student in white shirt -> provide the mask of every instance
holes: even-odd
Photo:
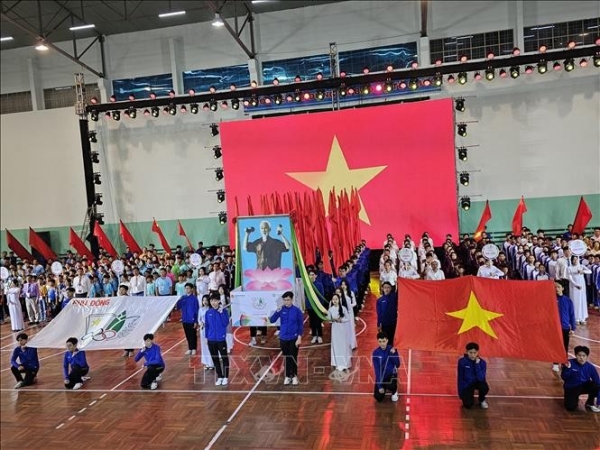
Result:
[[[75,289],[75,296],[78,298],[87,298],[91,285],[90,280],[88,276],[84,274],[84,270],[80,267],[77,271],[77,276],[73,280],[73,286]]]
[[[392,269],[392,262],[388,259],[384,264],[384,270],[380,272],[380,283],[389,282],[394,288],[396,285],[398,276],[395,270]]]
[[[133,269],[133,276],[131,277],[129,282],[131,287],[130,290],[130,295],[137,296],[144,296],[146,291],[146,281],[144,277],[140,273],[139,268],[135,267]]]
[[[443,272],[439,267],[439,262],[437,259],[433,259],[425,269],[425,273],[424,280],[445,280],[445,276]]]
[[[496,267],[492,263],[491,259],[486,260],[484,265],[480,266],[478,270],[477,276],[487,278],[498,279],[504,276],[503,271]]]
[[[415,269],[411,264],[410,262],[401,262],[400,269],[398,273],[399,278],[415,279],[419,279],[420,277],[416,270]]]

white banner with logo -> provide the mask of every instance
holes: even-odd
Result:
[[[64,348],[66,341],[69,337],[75,337],[79,340],[78,349],[97,350],[139,348],[143,345],[143,336],[147,333],[154,333],[165,320],[177,301],[179,297],[175,296],[147,297],[133,296],[125,297],[91,298],[74,298],[68,304],[53,320],[29,341],[28,346],[40,348]]]

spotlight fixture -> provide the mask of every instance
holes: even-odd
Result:
[[[199,111],[199,105],[197,103],[194,103],[190,104],[190,112],[193,114],[197,114]]]
[[[272,101],[270,97],[269,96],[265,96],[263,100],[264,100],[264,104],[269,105],[273,102]]]
[[[155,100],[157,97],[156,93],[155,93],[151,91],[149,95],[150,99]]]
[[[384,88],[385,92],[389,92],[388,93],[393,91],[393,84],[392,82],[388,80],[384,85]]]
[[[461,207],[463,210],[467,211],[470,209],[471,205],[471,201],[469,197],[467,196],[463,196],[460,201]]]
[[[211,133],[212,136],[214,137],[218,135],[219,135],[219,126],[216,124],[214,123],[210,125]]]
[[[493,59],[495,56],[495,54],[491,51],[489,51],[486,56],[488,60],[489,59]]]
[[[499,72],[500,79],[501,78],[505,78],[507,77],[507,73],[505,69],[501,69]]]
[[[175,96],[175,92],[174,90],[170,90],[168,94],[170,98],[174,98]]]
[[[210,86],[209,88],[209,92],[214,94],[217,90],[215,86]],[[257,87],[256,81],[253,81],[252,80],[251,85],[253,88]]]
[[[89,131],[89,133],[88,135],[90,143],[97,143],[97,132],[95,131]]]
[[[160,109],[156,106],[153,106],[151,109],[151,113],[152,117],[156,118],[159,117],[160,113]]]
[[[253,107],[254,107],[258,106],[259,102],[257,97],[253,96],[250,101],[250,105]]]
[[[216,193],[218,203],[223,203],[225,200],[225,191],[223,190],[218,190]]]
[[[586,67],[588,64],[588,60],[584,58],[582,58],[579,63],[580,67]]]
[[[95,221],[100,225],[104,225],[104,219],[103,221],[104,214],[100,213],[95,213],[93,216]]]
[[[221,225],[225,225],[227,222],[227,216],[226,212],[222,211],[218,213],[219,222]]]
[[[317,101],[323,100],[325,96],[325,93],[322,91],[320,90],[316,92],[315,97]]]
[[[468,80],[468,77],[466,72],[460,72],[458,75],[458,83],[462,85],[466,84]]]
[[[189,95],[191,96],[195,96],[195,90],[193,89],[189,89],[188,92]]]
[[[519,48],[517,47],[515,47],[512,52],[513,56],[519,56],[521,52]]]
[[[341,97],[345,97],[347,94],[347,89],[345,85],[342,85],[339,89],[339,94]]]
[[[216,101],[212,100],[211,100],[209,104],[209,109],[214,112],[217,111],[218,106]]]
[[[92,112],[91,110],[90,116],[91,120],[97,122],[99,118],[99,114],[98,111],[94,110]]]
[[[143,111],[144,116],[150,116],[150,110],[148,109],[144,109],[144,113]]]
[[[220,181],[223,180],[224,176],[223,168],[219,168],[215,169],[215,177],[216,181]]]
[[[461,172],[459,178],[460,184],[464,186],[468,186],[470,181],[470,174],[467,172]]]
[[[213,19],[212,23],[211,23],[213,27],[219,28],[224,26],[225,25],[219,13],[215,13],[214,19]]]
[[[543,44],[539,47],[539,52],[541,53],[545,53],[547,50],[547,46]]]
[[[553,65],[553,70],[558,71],[560,71],[562,68],[561,64],[559,62],[555,62]]]
[[[370,70],[369,69],[368,67],[364,67],[363,70],[363,74],[368,74]]]
[[[208,103],[204,103],[203,106],[203,110],[205,111],[209,111],[210,109],[209,105]]]
[[[593,65],[596,67],[600,67],[600,54],[597,54],[593,56]]]
[[[480,81],[483,78],[480,72],[476,72],[474,76],[474,78],[476,81]]]
[[[217,145],[216,144],[213,148],[214,158],[217,159],[221,158],[222,154],[222,150],[221,146]]]
[[[565,60],[563,64],[566,72],[569,72],[575,69],[575,64],[573,58],[569,58]]]
[[[411,90],[416,90],[418,87],[418,80],[413,78],[413,79],[410,80],[408,86]]]
[[[98,206],[102,206],[103,205],[103,201],[102,200],[103,194],[101,193],[96,193],[94,197],[94,205]]]
[[[91,152],[91,159],[93,163],[98,164],[100,162],[99,157],[99,153],[97,152]]]
[[[464,161],[462,162],[467,161],[468,157],[468,151],[466,147],[459,147],[457,150],[459,160]]]
[[[361,94],[366,95],[368,95],[369,94],[371,90],[371,86],[367,84],[368,85],[364,85],[361,89]]]
[[[117,100],[115,95],[111,95],[109,99],[110,102],[113,103],[117,101]]]
[[[116,110],[114,111],[112,111],[111,116],[113,120],[118,121],[120,120],[120,111]]]
[[[239,109],[240,103],[239,99],[232,99],[231,101],[231,105],[232,109],[237,110]]]
[[[349,87],[347,90],[347,94],[350,95],[354,95],[356,92],[354,88],[353,87]]]
[[[303,94],[303,99],[306,100],[310,100],[311,98],[311,94],[307,92]]]
[[[175,105],[172,104],[168,106],[168,114],[173,116],[176,115],[177,111],[177,109]]]
[[[443,78],[439,73],[437,74],[436,74],[434,78],[434,82],[433,82],[436,87],[438,87],[442,86],[443,82]]]
[[[187,109],[186,105],[181,105],[180,109],[180,113],[187,113]]]
[[[546,61],[545,60],[541,60],[537,65],[537,70],[539,74],[543,74],[547,72],[548,68],[548,65]]]
[[[274,97],[274,102],[277,106],[278,105],[282,104],[283,100],[283,98],[281,94],[276,94]]]
[[[229,106],[227,101],[225,100],[224,99],[221,103],[221,108],[224,109],[228,109]]]
[[[525,72],[526,74],[530,74],[534,72],[534,67],[530,65],[528,65],[527,67],[526,65]]]
[[[449,84],[453,84],[455,82],[455,78],[452,74],[448,76],[447,81]]]
[[[464,123],[461,123],[457,124],[457,134],[462,137],[463,137],[467,136],[467,125]]]
[[[97,104],[98,102],[98,101],[97,97],[93,97],[90,99],[90,103],[93,104]]]
[[[129,101],[134,101],[135,99],[135,95],[132,93],[131,92],[128,96]]]
[[[302,81],[302,77],[301,79],[300,75],[296,75],[294,79],[294,82],[298,83]]]
[[[316,75],[316,79],[318,80],[322,80],[323,78],[323,74],[320,72],[319,71]]]
[[[455,99],[455,110],[460,112],[464,112],[465,110],[465,99],[463,98],[459,98]]]
[[[137,112],[136,108],[132,107],[130,107],[128,111],[129,112],[129,116],[131,119],[135,119],[137,116]]]
[[[510,68],[510,74],[511,78],[515,79],[519,77],[520,75],[520,67],[518,66],[513,66],[511,67]]]
[[[93,175],[93,178],[94,184],[99,185],[101,184],[101,173],[97,172],[96,171]]]
[[[276,77],[272,80],[272,84],[276,86],[279,85],[279,81],[277,77]]]
[[[427,79],[424,79],[422,82],[423,86],[428,87],[431,85],[431,80]]]
[[[494,79],[495,77],[495,72],[494,68],[490,66],[485,71],[485,76],[486,80],[490,81]]]
[[[294,101],[299,102],[301,102],[302,98],[301,94],[298,90],[296,93],[295,91],[294,97]]]

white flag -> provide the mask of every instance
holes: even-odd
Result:
[[[176,303],[179,297],[175,296],[148,297],[143,296],[129,296],[125,297],[91,298],[74,298],[67,305],[52,321],[29,341],[28,346],[39,348],[64,348],[66,341],[69,337],[75,337],[79,340],[78,349],[95,350],[136,348],[143,346],[143,336],[147,333],[154,333],[159,326],[164,322]]]

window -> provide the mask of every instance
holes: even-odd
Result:
[[[308,80],[314,80],[319,72],[326,78],[331,76],[330,59],[329,55],[316,55],[311,56],[274,61],[267,61],[262,64],[263,84],[271,84],[276,77],[282,83],[286,83],[293,82],[296,76],[299,75],[303,81]]]
[[[417,46],[416,41],[404,44],[398,44],[380,47],[341,52],[339,54],[339,62],[340,72],[343,71],[350,75],[363,73],[363,70],[366,66],[372,72],[378,72],[385,71],[389,65],[396,69],[408,68],[413,62],[417,61]]]
[[[547,49],[566,48],[570,40],[579,45],[593,45],[600,34],[600,18],[589,19],[551,24],[537,25],[524,28],[525,52],[533,52],[537,51],[541,45],[545,45]]]
[[[128,95],[133,94],[136,99],[142,99],[149,98],[150,92],[154,92],[158,96],[167,96],[169,91],[173,89],[173,82],[171,74],[163,74],[161,75],[147,76],[128,79],[113,80],[113,92],[116,97],[117,101],[128,100]]]
[[[183,72],[183,77],[184,89],[186,93],[192,88],[197,92],[207,92],[212,85],[218,90],[229,90],[231,85],[234,84],[238,87],[246,87],[250,85],[250,77],[248,65],[233,66],[218,68],[193,70]]]
[[[4,94],[0,95],[0,114],[6,114],[17,113],[21,112],[32,111],[32,100],[30,91],[23,91],[25,92],[20,92]]]
[[[431,63],[434,64],[438,59],[444,63],[460,61],[461,56],[465,56],[470,60],[485,58],[488,52],[492,52],[498,56],[510,54],[514,48],[514,42],[513,29],[505,30],[437,39],[430,40],[430,49]]]
[[[48,89],[44,89],[44,103],[45,109],[51,109],[67,107],[74,107],[76,100],[76,91],[74,86],[69,86],[65,87],[61,87]],[[97,84],[85,84],[85,95],[88,102],[93,96],[100,100],[100,92]]]

